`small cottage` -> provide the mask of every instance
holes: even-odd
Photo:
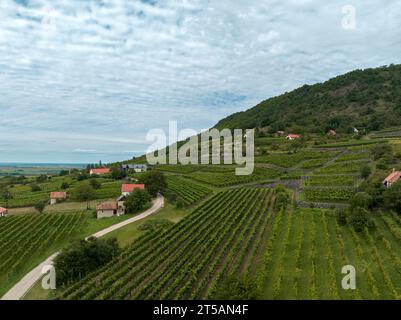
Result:
[[[53,205],[60,201],[64,201],[67,197],[67,193],[65,192],[51,192],[50,195],[50,205]]]
[[[91,169],[89,173],[90,173],[91,177],[93,175],[101,175],[108,174],[112,171],[108,168],[100,168],[96,169]]]
[[[96,207],[97,213],[97,219],[109,217],[118,216],[118,206],[116,201],[109,201],[101,204]]]
[[[330,131],[326,134],[329,136],[330,136],[334,137],[338,135],[337,134],[335,130],[328,130]]]
[[[0,217],[5,217],[7,215],[8,211],[8,209],[1,207],[0,208]]]
[[[392,173],[383,180],[383,184],[386,188],[390,188],[390,187],[401,179],[401,171],[396,171],[394,168],[392,172]]]

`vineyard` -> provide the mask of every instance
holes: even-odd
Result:
[[[255,157],[255,161],[261,163],[267,163],[279,166],[280,167],[288,168],[292,167],[305,160],[318,159],[328,159],[333,158],[339,153],[335,152],[329,152],[317,151],[313,150],[309,151],[303,150],[305,151],[301,151],[294,153],[274,153],[264,156]]]
[[[342,175],[333,175],[325,176],[321,175],[323,176],[311,176],[305,181],[305,185],[308,186],[353,186],[356,184],[357,180],[358,179],[354,176]]]
[[[303,197],[308,201],[316,202],[320,201],[337,202],[343,202],[349,200],[355,192],[355,188],[345,187],[305,187],[304,190]]]
[[[239,184],[261,181],[261,182],[276,178],[279,174],[279,171],[273,169],[265,168],[255,168],[253,174],[249,175],[240,176],[235,174],[235,172],[224,172],[226,173],[212,172],[200,171],[196,172],[186,175],[187,177],[197,181],[209,184],[218,187],[222,187],[234,185]]]
[[[358,173],[360,170],[362,166],[369,164],[369,162],[367,161],[359,161],[355,162],[339,162],[316,170],[314,174],[330,174],[349,173]]]
[[[167,176],[168,189],[174,193],[183,201],[185,205],[191,205],[199,201],[205,197],[212,192],[209,188],[200,185],[182,177],[178,176]]]
[[[399,273],[401,266],[401,221],[398,216],[391,214],[372,215],[374,228],[361,234],[357,234],[350,226],[338,226],[333,212],[313,209],[301,209],[293,213],[280,213],[275,220],[265,257],[265,267],[260,271],[264,278],[263,299],[400,299],[401,291],[401,280]],[[344,265],[352,265],[356,268],[357,290],[342,290],[341,281],[344,276],[341,272]]]
[[[141,237],[120,256],[107,265],[68,288],[59,295],[58,299],[195,299],[212,297],[220,283],[227,274],[253,274],[256,269],[256,263],[263,255],[263,244],[268,233],[268,226],[272,216],[271,207],[275,197],[271,189],[254,189],[242,188],[220,192],[201,205],[179,223],[163,231],[150,232]]]
[[[370,154],[367,152],[352,152],[354,153],[350,153],[343,155],[337,159],[336,158],[336,162],[349,161],[361,160],[365,160],[370,158]]]
[[[77,213],[73,214],[53,214],[31,215],[22,215],[0,218],[0,295],[5,289],[18,275],[29,270],[40,259],[46,258],[46,254],[52,254],[51,250],[63,243],[68,239],[73,238],[86,223],[86,217],[84,213]]]

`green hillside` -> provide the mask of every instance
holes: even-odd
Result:
[[[279,130],[284,130],[296,132],[321,133],[333,128],[341,133],[349,132],[354,127],[371,131],[399,125],[401,117],[401,65],[390,65],[392,66],[373,69],[357,70],[330,80],[326,82],[313,85],[306,85],[293,91],[264,101],[247,111],[235,113],[222,120],[215,127],[220,129],[225,128],[246,128],[267,127],[270,132],[275,132]]]

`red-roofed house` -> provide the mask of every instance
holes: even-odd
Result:
[[[90,175],[101,175],[110,173],[112,171],[108,168],[100,168],[96,169],[91,169],[90,171]]]
[[[0,207],[0,217],[3,217],[7,215],[8,211],[6,208]]]
[[[145,185],[143,184],[122,184],[121,191],[122,195],[126,196],[133,192],[136,189],[142,189],[142,191],[145,187]]]
[[[67,197],[67,193],[65,192],[51,192],[50,195],[50,205],[54,205],[55,204],[59,201],[65,200]]]
[[[301,138],[301,135],[297,134],[288,134],[286,138],[286,139],[291,140],[293,140]]]
[[[384,179],[383,184],[385,187],[389,188],[395,183],[401,179],[401,171],[396,171],[394,168],[392,172],[388,177],[387,177]]]

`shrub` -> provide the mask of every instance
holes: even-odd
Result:
[[[63,189],[64,190],[69,188],[70,187],[69,183],[65,182],[64,181],[61,185],[61,189]]]
[[[342,226],[346,225],[347,223],[347,215],[346,210],[342,209],[337,209],[336,211],[336,215],[337,223]]]
[[[101,188],[101,184],[96,178],[92,178],[90,181],[90,184],[94,190],[97,190]]]
[[[39,213],[43,213],[44,210],[46,206],[46,202],[44,201],[38,201],[34,206],[34,207]]]
[[[31,190],[32,192],[36,192],[41,191],[41,190],[40,186],[34,183],[32,183],[31,186]]]

